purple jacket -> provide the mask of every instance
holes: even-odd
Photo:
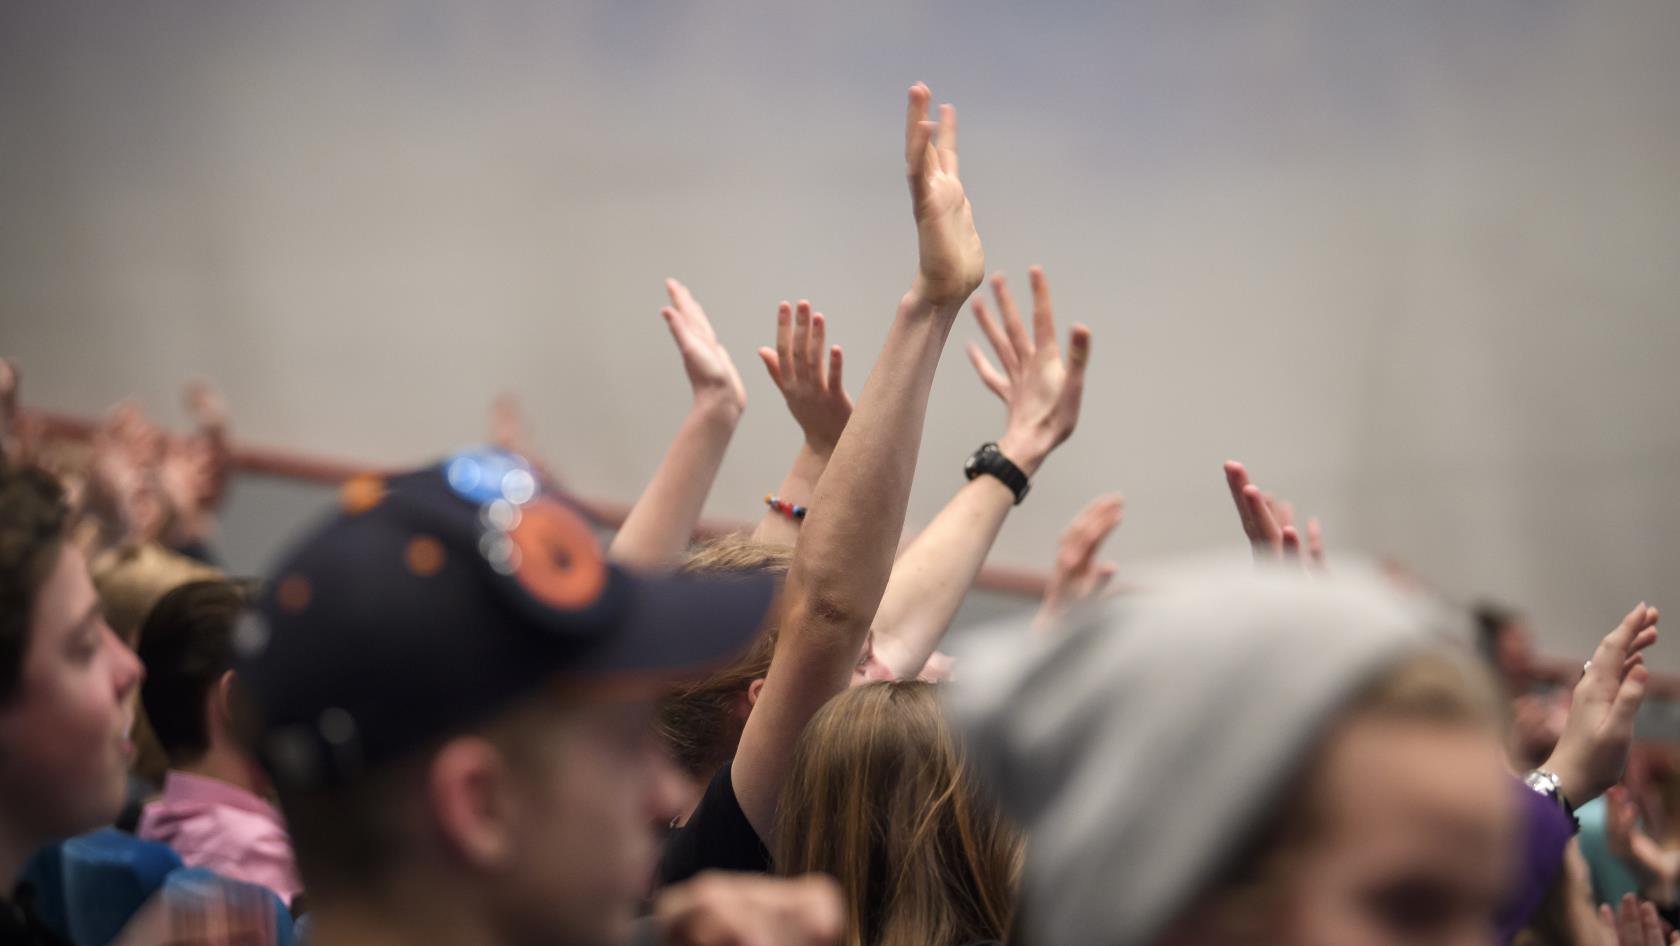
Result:
[[[1523,848],[1516,881],[1509,899],[1498,920],[1499,943],[1509,944],[1528,923],[1536,909],[1561,872],[1565,850],[1575,831],[1575,824],[1556,802],[1540,794],[1521,782],[1516,782],[1524,830]]]

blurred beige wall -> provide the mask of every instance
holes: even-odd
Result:
[[[808,295],[829,315],[857,388],[914,264],[901,161],[902,88],[919,78],[962,108],[964,172],[992,264],[1020,277],[1030,262],[1049,268],[1061,318],[1091,323],[1097,339],[1084,423],[1004,532],[995,560],[1043,564],[1064,521],[1098,490],[1124,489],[1131,507],[1113,551],[1123,561],[1240,542],[1218,467],[1229,456],[1325,518],[1333,547],[1400,557],[1455,594],[1489,593],[1527,606],[1551,649],[1581,651],[1641,596],[1680,609],[1680,380],[1680,3],[1556,2],[999,3],[700,3],[158,2],[7,4],[0,8],[0,348],[24,361],[28,401],[91,412],[132,391],[169,418],[180,381],[201,372],[221,380],[249,439],[382,462],[423,458],[482,435],[485,405],[502,388],[523,395],[546,454],[580,491],[628,500],[653,467],[686,406],[687,389],[657,312],[666,274],[692,284],[747,377],[751,403],[708,512],[750,518],[792,454],[796,433],[752,353],[770,340],[776,300]],[[964,320],[936,387],[910,519],[923,523],[959,483],[962,457],[1001,430],[1002,410],[974,379],[959,346],[980,335]],[[1680,642],[1653,662],[1680,668]]]

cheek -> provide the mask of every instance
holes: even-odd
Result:
[[[94,674],[87,669],[63,674],[49,685],[34,684],[4,726],[8,775],[26,778],[31,793],[37,798],[42,820],[67,833],[78,833],[114,819],[121,806],[125,788],[126,758],[119,742],[124,714],[113,693],[92,686]]]
[[[1297,868],[1285,881],[1284,911],[1281,917],[1284,935],[1278,941],[1305,946],[1386,946],[1387,941],[1372,934],[1361,920],[1360,902],[1352,879],[1354,867],[1334,849],[1322,848],[1301,854]]]
[[[562,769],[560,785],[550,807],[557,825],[556,847],[567,852],[561,855],[592,878],[588,881],[603,889],[629,884],[639,893],[651,868],[653,837],[650,816],[660,795],[657,773],[647,757],[605,752]]]

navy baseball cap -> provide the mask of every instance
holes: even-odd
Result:
[[[235,632],[236,661],[257,755],[279,787],[307,788],[347,783],[363,771],[478,723],[553,680],[658,693],[658,687],[727,662],[759,635],[774,600],[777,580],[765,574],[727,578],[637,574],[606,560],[591,523],[561,496],[545,490],[530,463],[510,452],[480,448],[431,466],[391,477],[360,476],[344,485],[339,508],[292,549],[270,575],[254,609]]]

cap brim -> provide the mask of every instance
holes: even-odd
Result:
[[[622,623],[609,638],[567,669],[567,673],[612,682],[632,683],[640,679],[657,683],[701,675],[725,665],[739,655],[765,631],[781,583],[775,575],[751,573],[728,577],[636,574],[614,566],[614,582],[623,582],[630,604]]]

